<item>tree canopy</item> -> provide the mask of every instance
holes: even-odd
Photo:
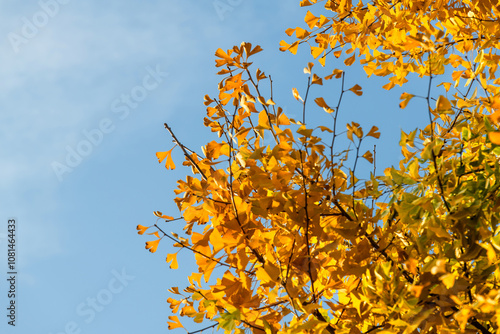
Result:
[[[206,116],[203,123],[214,133],[214,139],[204,145],[202,153],[189,150],[166,123],[165,127],[174,141],[174,148],[156,155],[168,170],[176,167],[171,155],[173,149],[181,150],[192,173],[178,183],[175,192],[180,215],[155,212],[159,220],[178,220],[185,224],[183,236],[165,230],[165,225],[137,226],[140,235],[146,232],[153,238],[145,246],[154,253],[160,243],[170,240],[174,247],[192,252],[199,270],[189,276],[190,286],[170,288],[175,297],[167,299],[173,312],[208,327],[222,328],[228,332],[281,333],[500,333],[500,228],[500,170],[498,162],[500,154],[500,94],[497,73],[500,31],[498,2],[486,0],[438,1],[328,1],[302,0],[300,5],[308,8],[304,27],[286,29],[289,39],[280,43],[282,51],[296,52],[306,47],[321,66],[332,67],[338,57],[348,66],[362,66],[368,76],[388,77],[387,91],[400,84],[405,90],[398,102],[403,109],[414,99],[424,99],[426,107],[422,112],[429,125],[401,135],[400,143],[403,158],[398,165],[360,177],[357,167],[360,158],[374,164],[375,151],[364,147],[381,136],[376,126],[364,130],[358,123],[337,124],[345,94],[362,95],[361,86],[345,87],[344,70],[332,68],[329,76],[316,75],[312,61],[304,69],[309,81],[304,93],[293,88],[293,95],[302,105],[302,119],[291,119],[274,100],[271,77],[252,63],[251,57],[263,49],[248,43],[214,53],[221,78],[218,96],[205,96]],[[319,97],[307,105],[309,92],[316,85],[327,85],[329,80],[341,80],[339,95]],[[312,125],[305,120],[309,108],[320,108],[331,116],[331,124]],[[412,92],[411,82],[426,85],[427,95],[421,97]],[[166,256],[171,268],[178,268],[177,251]],[[183,327],[177,316],[170,316],[169,329]],[[339,136],[346,136],[351,145],[339,148]]]

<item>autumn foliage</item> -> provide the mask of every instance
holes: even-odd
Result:
[[[159,219],[185,224],[184,235],[171,234],[165,224],[138,225],[139,234],[150,233],[145,247],[154,253],[161,242],[193,254],[199,270],[189,275],[190,286],[170,288],[175,297],[167,299],[173,312],[203,324],[201,328],[221,328],[228,332],[291,333],[500,333],[500,168],[498,162],[500,154],[500,81],[496,77],[499,60],[500,8],[496,1],[360,1],[357,5],[348,0],[330,1],[302,0],[300,6],[311,6],[305,18],[306,26],[286,30],[292,40],[281,42],[281,50],[295,53],[304,47],[326,68],[339,61],[363,67],[368,76],[388,77],[385,90],[401,84],[407,90],[397,102],[404,109],[414,98],[426,102],[421,114],[429,121],[427,127],[402,134],[400,144],[403,157],[399,165],[388,168],[380,174],[359,175],[358,159],[374,163],[373,144],[380,135],[377,127],[362,129],[358,123],[337,124],[345,94],[362,95],[361,86],[344,87],[344,70],[333,68],[327,77],[317,75],[311,62],[304,69],[309,81],[305,91],[292,90],[303,119],[290,119],[272,97],[272,80],[249,59],[262,48],[247,43],[215,54],[221,80],[217,97],[204,96],[207,113],[203,123],[214,133],[214,139],[203,146],[203,151],[197,153],[184,146],[169,125],[164,125],[193,173],[178,182],[175,199],[181,214],[155,212]],[[337,95],[307,101],[309,92],[316,85],[327,85],[329,80],[340,80],[342,89]],[[331,115],[331,124],[314,125],[306,122],[306,111],[314,107]],[[166,162],[167,169],[176,168],[170,151],[156,153],[160,162]],[[417,96],[407,82],[426,85],[426,96]],[[177,315],[169,317],[169,329],[183,327]],[[166,257],[172,269],[178,268],[176,251]],[[340,136],[347,136],[349,147],[338,147]]]

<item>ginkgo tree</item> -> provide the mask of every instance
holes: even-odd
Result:
[[[302,0],[300,6],[311,6],[305,17],[305,26],[286,30],[292,41],[281,41],[281,50],[296,53],[303,45],[322,66],[328,67],[342,59],[347,66],[362,66],[368,76],[388,77],[387,91],[399,84],[407,90],[396,103],[403,109],[414,99],[426,101],[422,116],[429,120],[427,126],[401,135],[402,159],[398,165],[386,169],[380,174],[359,175],[358,159],[374,163],[375,152],[365,146],[381,136],[376,126],[364,130],[358,123],[337,124],[344,97],[362,95],[361,86],[345,87],[345,71],[333,67],[325,78],[315,73],[312,61],[304,69],[309,81],[305,93],[293,88],[292,94],[302,105],[302,119],[289,118],[273,97],[272,79],[248,60],[262,49],[249,43],[216,52],[216,64],[222,77],[217,97],[204,96],[207,112],[204,123],[215,135],[198,153],[186,147],[166,123],[165,127],[174,142],[174,149],[156,154],[169,170],[175,168],[171,150],[181,150],[192,173],[178,182],[175,201],[181,214],[154,212],[159,220],[183,222],[183,235],[168,232],[164,224],[138,225],[139,234],[150,235],[145,247],[154,253],[162,242],[192,253],[199,270],[188,277],[190,285],[169,289],[176,297],[167,299],[173,312],[203,324],[202,329],[217,328],[230,332],[289,333],[500,333],[500,166],[500,95],[497,73],[500,31],[498,2],[486,0],[438,1],[326,1]],[[310,89],[339,79],[342,87],[337,96],[319,97],[306,106]],[[319,108],[331,116],[331,124],[312,125],[305,121],[307,108]],[[427,95],[418,97],[407,82],[426,86]],[[184,327],[177,315],[169,316],[169,329]],[[177,253],[173,251],[166,257],[172,269],[178,268]],[[352,144],[339,148],[341,135]]]

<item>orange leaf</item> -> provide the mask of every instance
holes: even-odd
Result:
[[[438,85],[437,85],[438,87],[442,85],[445,89],[447,93],[448,92],[451,86],[451,83],[447,82],[443,82],[441,83]]]
[[[329,107],[326,103],[322,97],[319,97],[314,100],[318,106],[322,107],[323,108],[329,108]]]
[[[366,136],[371,136],[378,139],[379,137],[380,139],[380,132],[378,132],[378,127],[374,126],[372,126],[372,127]]]
[[[166,260],[169,264],[170,262],[170,268],[173,269],[178,269],[177,254],[178,253],[174,253],[172,254],[168,254]]]
[[[498,110],[493,113],[494,114],[489,115],[489,117],[493,123],[498,123],[500,119],[500,110]]]
[[[373,156],[371,152],[370,151],[366,151],[363,155],[362,157],[364,158],[371,163],[373,163]]]
[[[390,81],[390,82],[383,86],[382,87],[387,90],[391,90],[395,85],[394,82]]]
[[[321,47],[315,47],[311,46],[311,55],[315,58],[319,57],[319,55],[325,50]]]
[[[279,115],[277,125],[290,125],[290,122],[288,118],[285,114],[284,115],[283,113]]]
[[[440,95],[437,100],[436,103],[436,108],[438,112],[449,114],[449,113],[453,113],[452,111],[452,107],[450,102],[447,98],[442,95]]]
[[[170,170],[171,170],[175,169],[175,165],[172,159],[171,155],[173,148],[171,150],[163,152],[157,152],[156,155],[160,164],[166,157],[166,162],[165,167]]]
[[[362,89],[362,87],[357,84],[356,85],[349,89],[351,91],[358,96],[361,96],[363,94]]]
[[[355,134],[360,140],[363,136],[363,132],[361,128],[359,123],[353,122],[350,123],[352,124],[347,124],[347,134],[348,138],[352,141],[353,139],[352,134]]]
[[[146,247],[144,248],[148,249],[152,253],[156,252],[158,246],[161,239],[156,239],[158,240],[150,241],[146,242]]]
[[[222,58],[226,60],[232,60],[232,58],[225,52],[220,48],[216,50],[215,55],[216,56],[220,58]]]
[[[180,322],[177,316],[167,316],[169,317],[167,318],[172,321],[169,321],[167,321],[168,327],[169,330],[179,328],[184,328],[182,324]]]
[[[302,7],[306,6],[310,6],[313,4],[308,0],[303,0],[300,2],[300,6]]]
[[[401,100],[403,100],[399,105],[400,108],[402,109],[406,108],[406,107],[411,99],[415,96],[414,95],[404,92],[400,97]]]
[[[313,74],[313,77],[311,83],[314,84],[323,85],[322,78],[321,78],[315,74]]]
[[[492,143],[496,145],[500,145],[500,132],[498,131],[494,131],[496,132],[489,132],[488,135],[489,139]]]
[[[289,47],[289,51],[293,54],[295,55],[297,53],[299,42],[297,41],[295,42]]]
[[[262,110],[259,114],[259,119],[258,123],[260,127],[270,130],[271,128],[268,117],[267,112],[264,110]]]
[[[214,100],[213,100],[208,96],[210,95],[205,95],[204,98],[205,102],[204,100],[204,105],[207,106],[214,102]]]
[[[175,169],[175,165],[170,154],[169,156],[168,154],[167,159],[165,166],[167,169],[171,170]]]
[[[142,235],[149,227],[144,226],[140,225],[137,225],[138,234]]]
[[[324,78],[326,80],[330,80],[334,75],[336,79],[343,77],[342,76],[343,71],[339,69],[334,69],[336,70],[333,70],[332,74],[329,75]]]
[[[318,61],[324,68],[326,61],[326,57],[324,54],[322,57],[318,59]]]
[[[296,88],[292,88],[293,95],[296,100],[298,100],[303,101],[303,100],[300,96]]]
[[[327,113],[332,113],[334,110],[328,106],[322,97],[319,97],[314,100],[318,106],[322,107]]]
[[[354,63],[355,59],[355,55],[352,56],[344,60],[344,62],[346,66],[350,66]]]
[[[308,11],[304,19],[305,23],[309,26],[310,29],[313,29],[315,25],[318,20],[318,18],[313,15],[310,11]],[[306,6],[310,5],[309,1],[302,1],[301,4],[301,6]],[[304,2],[308,3],[303,5],[302,3],[306,3]]]
[[[173,220],[174,218],[170,216],[164,215],[159,211],[155,211],[154,214],[156,216],[159,218],[160,218],[168,220]]]
[[[260,52],[264,50],[260,47],[262,46],[257,45],[253,50],[252,49],[248,55],[250,56]]]

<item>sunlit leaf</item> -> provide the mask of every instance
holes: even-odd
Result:
[[[296,88],[292,88],[293,95],[296,100],[298,100],[303,101],[303,100],[300,96]]]
[[[149,250],[152,253],[156,252],[158,246],[161,239],[156,239],[158,240],[150,241],[146,242],[146,246],[145,248]]]
[[[403,101],[401,102],[400,102],[399,106],[401,109],[405,109],[408,104],[410,101],[410,100],[415,96],[406,92],[401,94],[400,99]]]
[[[172,254],[168,254],[166,260],[167,263],[170,263],[170,266],[168,266],[172,269],[178,269],[177,254],[178,253],[174,253]]]
[[[166,158],[165,168],[172,170],[175,169],[175,165],[174,163],[171,155],[173,148],[171,150],[163,152],[157,152],[156,155],[160,164]]]
[[[168,316],[168,319],[171,321],[167,321],[168,327],[169,331],[170,330],[178,328],[184,328],[182,324],[180,322],[177,316]]]
[[[138,234],[142,235],[149,227],[144,226],[140,225],[137,225]]]

